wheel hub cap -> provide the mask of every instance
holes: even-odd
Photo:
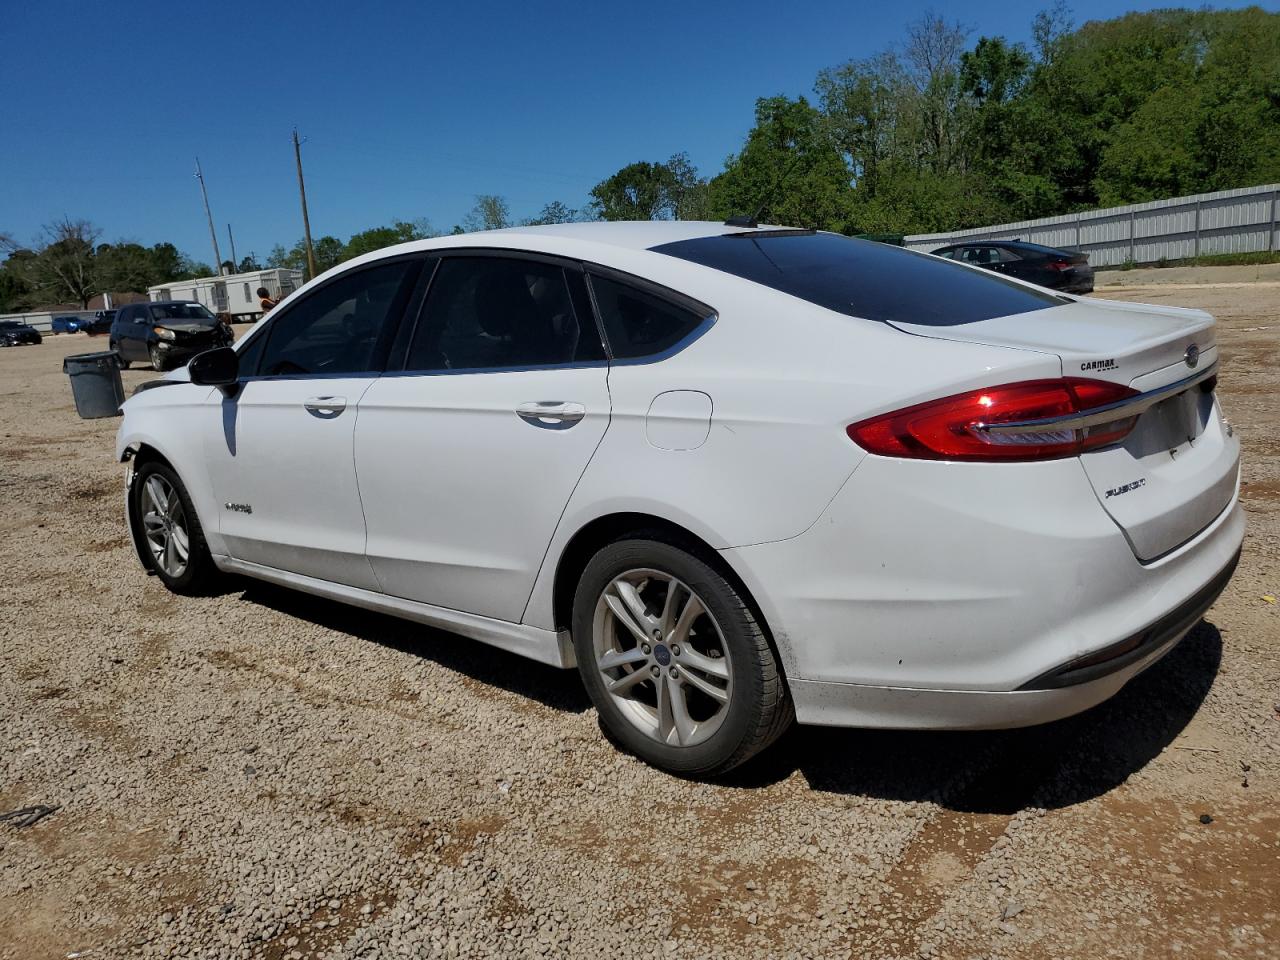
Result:
[[[638,569],[625,572],[612,580],[599,597],[594,617],[592,641],[598,668],[606,688],[625,719],[648,737],[671,746],[688,747],[705,741],[719,729],[725,718],[733,693],[732,673],[722,632],[699,596],[684,583],[666,573],[652,569]]]

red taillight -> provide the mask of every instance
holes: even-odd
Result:
[[[1059,261],[1052,261],[1047,264],[1049,268],[1060,271],[1065,271],[1072,268],[1075,265],[1069,261],[1061,260]]]
[[[922,459],[976,461],[1027,461],[1075,456],[1087,450],[1116,443],[1131,431],[1137,417],[1117,411],[1117,419],[1086,427],[1057,427],[1049,423],[1041,430],[1013,433],[989,432],[984,427],[1073,416],[1135,396],[1136,391],[1120,384],[1077,378],[1021,382],[968,392],[924,403],[855,423],[846,428],[849,437],[869,452],[884,456]]]

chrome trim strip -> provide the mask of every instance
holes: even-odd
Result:
[[[1080,429],[1140,414],[1161,401],[1185,391],[1217,374],[1218,366],[1216,360],[1212,365],[1181,380],[1080,414],[1068,414],[1063,416],[994,424],[977,423],[973,428],[992,434],[1010,435]]]

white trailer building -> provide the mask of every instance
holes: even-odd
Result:
[[[290,269],[268,269],[259,271],[176,281],[147,289],[147,295],[152,302],[175,300],[186,300],[199,302],[216,314],[229,314],[233,322],[245,322],[258,319],[262,312],[256,291],[260,287],[268,288],[273,299],[278,299],[291,293],[303,284],[303,271]]]

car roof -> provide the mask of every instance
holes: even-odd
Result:
[[[1070,252],[1060,248],[1036,243],[1019,239],[993,239],[991,240],[973,240],[954,243],[939,249],[947,249],[980,246],[1011,247],[1017,249],[1043,251]]]
[[[381,256],[393,249],[399,253],[458,247],[508,247],[514,249],[543,246],[546,241],[565,241],[574,245],[587,244],[607,246],[630,250],[647,250],[664,244],[731,233],[744,233],[795,228],[763,225],[753,228],[730,226],[720,221],[661,221],[596,221],[517,227],[442,236],[414,241],[377,251]]]

